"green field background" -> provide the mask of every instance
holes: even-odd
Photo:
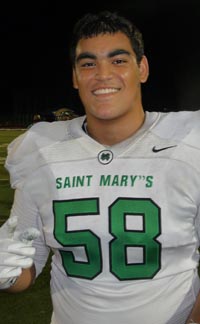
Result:
[[[29,290],[16,294],[10,294],[3,292],[0,293],[0,323],[5,324],[49,324],[51,316],[52,308],[49,291],[50,271],[50,259],[42,273],[37,279],[35,283]],[[10,187],[9,176],[4,167],[5,158],[7,153],[7,145],[15,138],[24,132],[24,130],[0,130],[0,227],[9,216],[9,215],[13,199],[14,191]]]

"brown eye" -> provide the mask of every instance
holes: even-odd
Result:
[[[117,60],[113,61],[113,64],[119,65],[124,63],[127,62],[123,59],[115,59]]]
[[[83,63],[79,66],[84,67],[91,67],[95,66],[95,63],[93,62],[87,62]]]

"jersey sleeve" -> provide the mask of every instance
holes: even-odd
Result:
[[[65,135],[66,137],[66,123],[62,122],[51,123],[45,122],[41,122],[28,129],[25,133],[16,138],[8,147],[8,155],[5,164],[5,168],[9,171],[11,185],[15,190],[15,194],[10,216],[16,215],[18,219],[17,231],[21,232],[30,227],[35,227],[40,231],[41,235],[32,243],[36,248],[36,253],[34,258],[34,262],[36,269],[36,275],[38,276],[41,272],[47,261],[49,253],[49,248],[46,244],[42,228],[43,224],[40,216],[39,209],[31,195],[31,190],[27,190],[27,184],[31,179],[33,173],[44,162],[40,153],[40,150],[46,146],[51,145],[57,141],[61,141]],[[1,235],[6,236],[6,227],[4,223],[0,230]]]

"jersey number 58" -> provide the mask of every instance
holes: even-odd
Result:
[[[108,208],[108,215],[109,231],[113,238],[109,243],[109,267],[112,274],[120,280],[128,280],[149,279],[153,278],[160,268],[161,246],[157,239],[161,232],[160,219],[160,209],[151,199],[127,198],[117,198]],[[100,217],[100,203],[99,198],[90,198],[86,199],[55,201],[53,203],[54,217],[54,235],[56,240],[64,247],[76,247],[80,246],[84,247],[88,262],[76,261],[72,251],[68,251],[60,250],[64,268],[68,276],[77,277],[91,280],[99,275],[103,269],[102,256],[101,239],[93,232],[90,229],[86,230],[69,231],[67,225],[69,217],[83,216],[84,223],[84,216],[87,215]],[[129,263],[127,260],[127,249],[135,247],[141,248],[143,252],[143,258],[142,262],[133,262]],[[142,230],[127,229],[126,220],[127,215],[130,217],[135,217],[139,215],[142,217]]]

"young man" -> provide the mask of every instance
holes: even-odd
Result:
[[[69,121],[38,123],[9,145],[6,166],[10,173],[12,186],[16,191],[10,218],[2,227],[0,233],[0,269],[1,289],[15,292],[27,289],[44,268],[50,249],[53,253],[51,277],[51,293],[53,305],[52,324],[102,324],[106,323],[125,324],[180,324],[200,321],[200,313],[198,305],[193,310],[200,286],[198,278],[200,217],[199,209],[200,201],[200,128],[199,124],[200,112],[184,112],[172,113],[144,112],[141,96],[141,84],[147,81],[149,71],[147,59],[144,54],[142,37],[137,28],[128,21],[114,13],[103,12],[96,15],[90,14],[83,17],[75,26],[71,51],[74,87],[78,90],[86,115]]]

